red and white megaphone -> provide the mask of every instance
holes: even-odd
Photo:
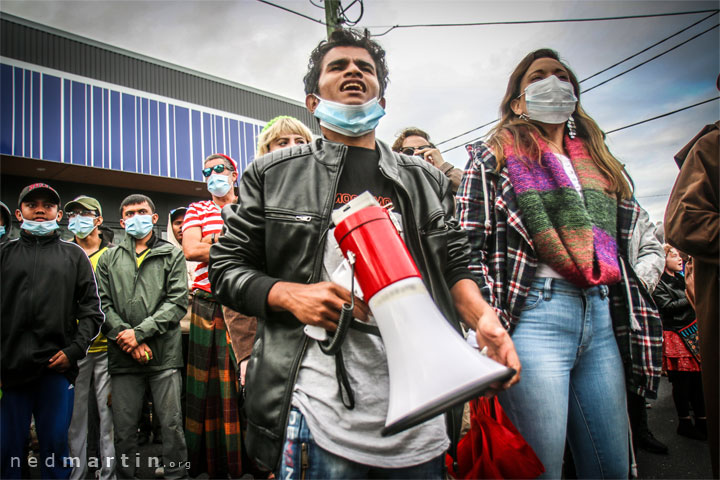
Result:
[[[336,226],[334,236],[344,256],[354,257],[356,278],[378,326],[386,349],[390,384],[389,404],[383,436],[394,434],[416,425],[481,394],[493,383],[511,378],[514,371],[484,356],[465,342],[461,335],[448,323],[433,301],[409,252],[393,223],[387,210],[381,207],[368,191],[334,212],[332,218]]]

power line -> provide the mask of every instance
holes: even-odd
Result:
[[[301,13],[285,7],[271,2],[266,0],[257,0],[257,1],[280,9],[307,19],[322,25],[326,25],[326,23],[322,21]]]
[[[606,135],[632,127],[652,121],[658,119],[669,116],[682,111],[686,110],[720,99],[720,96],[717,97],[711,98],[676,110],[663,114],[644,120],[628,125],[621,127],[606,132],[605,131]]]
[[[443,141],[435,143],[436,146],[439,145],[443,144],[463,136],[476,130],[478,130],[485,127],[490,125],[498,121],[500,119],[496,119],[494,120],[486,123],[478,127],[472,129],[460,134]]]
[[[709,18],[719,13],[716,11],[696,22],[651,45],[628,57],[620,61],[581,80],[579,83],[582,83],[615,67],[630,60],[631,59],[649,50],[682,33],[703,22]]]
[[[699,24],[718,13],[718,9],[714,12],[700,20],[672,34],[628,57],[606,68],[579,81],[580,84],[623,63],[653,48]],[[709,29],[662,53],[648,60],[609,79],[601,83],[582,91],[585,93],[590,91],[599,86],[612,80],[653,60],[658,58],[663,55],[713,29],[718,27],[718,24]],[[496,119],[445,140],[436,143],[437,146],[448,142],[490,125],[500,120]]]
[[[656,116],[605,132],[606,136],[616,132],[652,121],[672,115],[716,100],[720,100],[720,96],[711,98],[679,109]],[[468,144],[471,144],[483,138],[482,135],[471,140],[442,151],[441,153],[445,153]]]
[[[669,49],[664,51],[657,55],[628,69],[617,74],[593,86],[582,91],[582,93],[586,93],[617,78],[638,68],[668,53],[693,40],[707,33],[720,26],[720,25],[716,24],[700,33],[680,43]]]
[[[710,10],[701,10],[677,12],[653,14],[619,16],[609,17],[580,18],[564,19],[529,20],[507,21],[483,22],[459,23],[418,24],[399,25],[401,24],[390,26],[373,26],[367,28],[386,28],[390,28],[381,34],[374,34],[375,37],[383,36],[395,29],[404,28],[437,27],[455,27],[478,26],[507,25],[524,25],[529,24],[552,23],[586,22],[601,21],[606,21],[643,18],[660,17],[684,15],[703,13],[719,12],[717,8]]]

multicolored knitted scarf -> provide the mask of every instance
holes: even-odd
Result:
[[[540,163],[521,152],[516,152],[512,139],[503,145],[510,179],[515,191],[524,221],[533,240],[538,259],[547,264],[566,279],[581,288],[618,283],[621,277],[617,254],[616,232],[617,228],[617,198],[608,191],[610,185],[607,178],[593,162],[580,138],[572,139],[565,135],[564,145],[582,187],[583,197],[574,188],[561,163],[541,138],[536,137],[542,153]]]

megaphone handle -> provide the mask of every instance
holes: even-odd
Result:
[[[348,251],[348,259],[351,266],[351,279],[350,292],[351,300],[350,304],[346,303],[343,305],[338,322],[338,326],[332,337],[328,340],[322,341],[318,341],[321,351],[327,355],[336,355],[340,350],[351,324],[353,320],[353,314],[355,303],[354,296],[355,255],[350,251]]]
[[[350,304],[346,303],[343,305],[339,320],[337,329],[329,340],[321,341],[318,342],[322,352],[328,355],[334,355],[339,352],[349,329],[353,319],[354,301]]]

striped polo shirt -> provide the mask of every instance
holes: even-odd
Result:
[[[185,216],[182,228],[183,233],[190,228],[199,227],[201,230],[201,237],[205,237],[214,233],[219,235],[222,232],[223,222],[221,215],[221,209],[212,199],[194,203],[189,206]],[[190,290],[200,289],[211,294],[210,283],[208,277],[208,262],[201,262],[196,266],[194,280]]]

